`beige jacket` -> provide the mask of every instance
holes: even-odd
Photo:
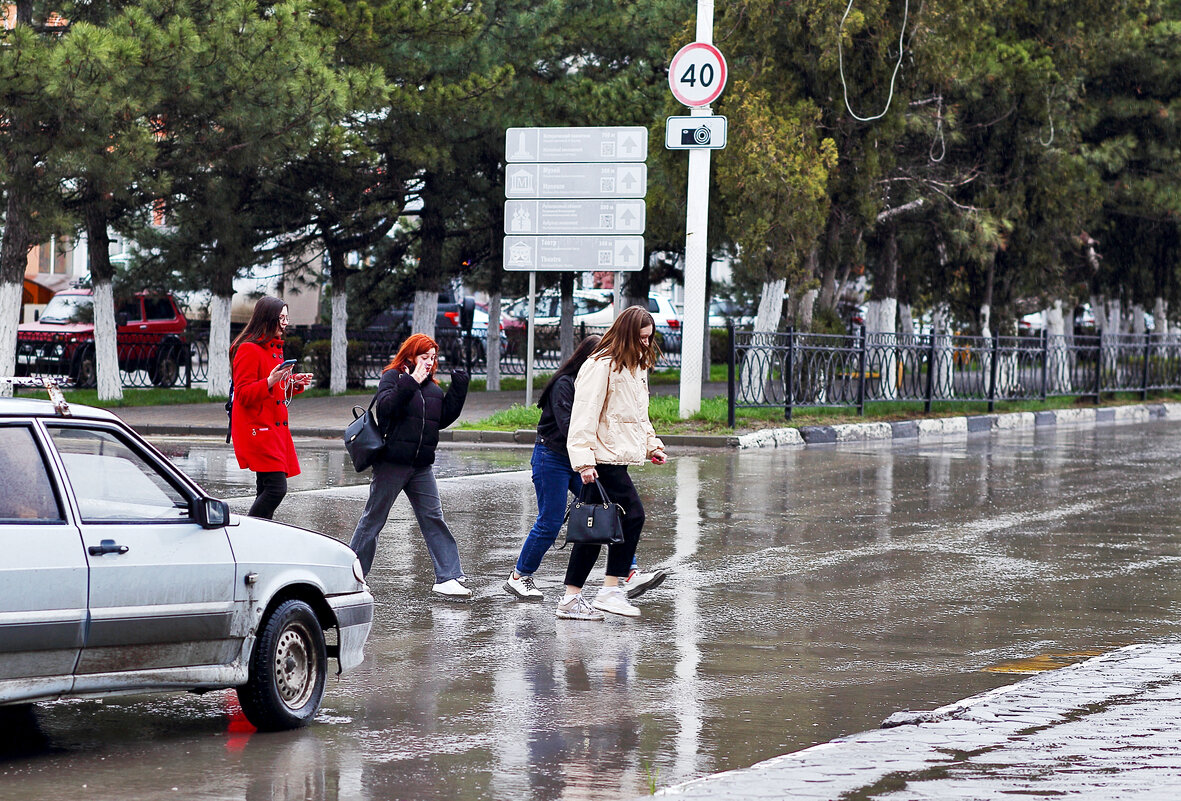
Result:
[[[571,465],[576,471],[597,464],[638,465],[649,459],[655,450],[664,448],[662,441],[656,436],[648,415],[649,392],[646,371],[618,370],[608,357],[588,359],[580,369],[575,381],[575,393],[566,445]]]

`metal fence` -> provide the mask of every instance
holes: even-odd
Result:
[[[796,407],[854,407],[862,415],[866,403],[886,401],[922,402],[928,412],[934,402],[987,402],[990,412],[997,401],[1036,400],[1059,396],[1099,396],[1105,392],[1147,392],[1181,388],[1181,336],[1144,334],[1112,334],[1028,337],[1012,336],[911,335],[867,333],[863,327],[854,335],[830,335],[795,332],[767,333],[731,329],[728,368],[729,421],[733,427],[736,408],[782,408],[788,420]]]
[[[162,341],[158,335],[122,334],[117,338],[122,385],[126,388],[188,386],[207,382],[209,365],[209,327],[196,322],[182,336]],[[17,374],[24,376],[55,376],[77,387],[94,387],[96,376],[94,343],[73,341],[68,334],[47,334],[35,339],[23,335],[17,347]],[[346,383],[357,388],[378,379],[402,341],[381,330],[348,331]],[[301,368],[314,373],[325,384],[330,373],[330,326],[300,326],[287,329],[287,356],[300,359]],[[435,338],[440,347],[440,369],[443,373],[460,366],[479,376],[486,373],[486,332],[478,330],[467,336],[458,331],[437,331]],[[525,375],[526,338],[524,329],[504,331],[500,338],[500,370],[503,375]],[[554,370],[561,364],[560,335],[558,326],[537,326],[534,339],[534,368],[541,371]],[[658,331],[663,351],[658,367],[680,367],[680,330],[663,328]],[[604,333],[606,328],[579,326],[574,327],[575,344],[587,335]]]

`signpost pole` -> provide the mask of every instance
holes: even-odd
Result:
[[[684,286],[685,292],[683,326],[679,413],[682,418],[689,418],[701,408],[702,366],[706,318],[705,311],[705,294],[707,262],[707,238],[710,164],[710,149],[691,149],[689,153],[687,196]],[[714,5],[713,0],[697,0],[696,41],[712,44]],[[692,116],[709,116],[712,112],[707,106],[690,110]]]
[[[536,287],[536,271],[531,270],[529,274],[527,338],[526,336],[526,371],[525,406],[530,407],[533,403],[534,342]]]

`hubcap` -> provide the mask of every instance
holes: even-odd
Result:
[[[285,705],[292,709],[298,709],[305,705],[313,694],[316,682],[315,657],[310,645],[310,638],[302,626],[292,625],[283,630],[276,646],[274,662],[276,687]]]

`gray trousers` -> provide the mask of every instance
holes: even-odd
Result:
[[[463,575],[456,541],[444,520],[437,485],[431,467],[418,468],[384,461],[380,461],[373,466],[368,500],[349,545],[356,552],[365,574],[369,572],[374,561],[379,533],[387,521],[390,510],[399,493],[405,491],[415,515],[433,563],[437,584]]]

